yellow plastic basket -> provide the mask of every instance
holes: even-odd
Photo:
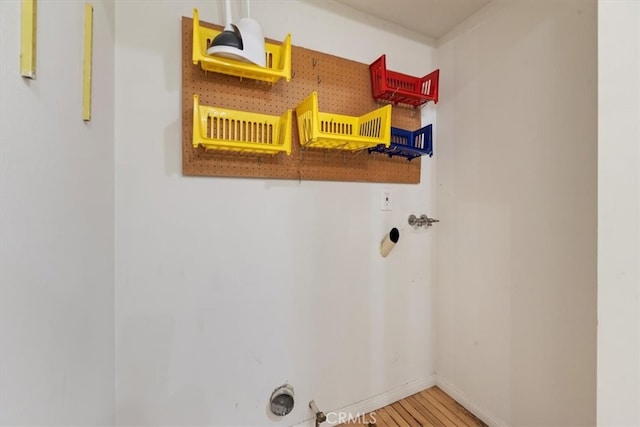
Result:
[[[281,78],[291,81],[291,35],[288,34],[282,44],[277,44],[265,42],[266,60],[266,67],[216,56],[206,54],[208,43],[222,32],[200,26],[198,10],[194,8],[193,24],[192,59],[194,64],[199,64],[203,70],[263,81],[274,84]]]
[[[225,109],[200,105],[198,95],[194,95],[193,132],[192,144],[195,148],[201,145],[208,149],[272,155],[282,152],[291,153],[291,135],[292,109],[287,110],[281,117]]]
[[[300,140],[300,144],[305,147],[349,150],[354,151],[383,145],[389,148],[391,137],[391,115],[392,109],[391,105],[387,105],[362,116],[356,117],[318,112],[318,93],[315,91],[296,107],[297,120]]]

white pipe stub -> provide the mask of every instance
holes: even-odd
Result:
[[[394,227],[390,231],[383,239],[380,245],[380,252],[383,257],[386,257],[396,244],[399,240],[399,230]]]

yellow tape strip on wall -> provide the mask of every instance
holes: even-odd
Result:
[[[22,0],[21,33],[21,55],[20,59],[21,75],[27,78],[36,79],[36,21],[37,15],[36,4],[36,0]]]
[[[83,89],[82,112],[82,117],[84,121],[91,121],[91,116],[92,66],[92,50],[93,16],[93,6],[86,2],[85,7],[84,45],[83,76]]]

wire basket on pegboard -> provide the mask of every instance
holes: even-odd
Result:
[[[389,146],[390,142],[391,118],[392,109],[390,105],[385,106],[358,117],[320,112],[318,106],[318,94],[314,90],[307,98],[296,107],[300,143],[302,147],[335,149],[355,151],[374,147],[378,145]]]
[[[387,70],[386,65],[386,55],[383,55],[370,65],[371,82],[373,98],[378,101],[391,103],[397,105],[406,105],[414,108],[418,108],[429,101],[438,102],[439,70],[436,70],[423,77],[414,77],[401,73]]]
[[[267,82],[273,84],[284,77],[287,81],[291,81],[291,34],[287,35],[284,41],[280,44],[265,42],[266,68],[250,63],[218,56],[206,55],[209,44],[222,32],[200,25],[198,10],[194,8],[192,43],[192,60],[194,64],[199,64],[203,70],[208,71]]]
[[[378,152],[386,154],[391,157],[396,156],[406,157],[409,161],[417,157],[427,155],[431,158],[433,155],[432,126],[431,124],[414,131],[391,127],[391,142],[389,146],[380,145],[369,149],[369,152]]]
[[[282,152],[291,154],[291,132],[292,110],[288,110],[280,117],[200,105],[198,95],[194,95],[193,112],[193,130],[192,143],[193,147],[203,146],[209,150],[235,151],[235,152],[273,155]]]

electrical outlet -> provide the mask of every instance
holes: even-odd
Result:
[[[391,190],[386,189],[381,191],[381,211],[391,211],[392,209],[392,194]]]

